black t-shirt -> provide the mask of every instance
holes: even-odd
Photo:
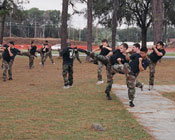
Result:
[[[139,53],[136,53],[130,56],[131,62],[129,64],[131,68],[131,71],[134,73],[139,73],[140,72],[139,67],[139,58],[141,57]],[[142,66],[144,67],[145,71],[146,69],[149,65],[149,60],[147,59],[143,59],[142,62]]]
[[[129,62],[126,60],[126,56],[121,53],[119,49],[117,49],[110,58],[110,61],[112,65],[117,64],[118,64],[118,63],[117,59],[120,58],[121,58],[121,63],[123,64]]]
[[[8,45],[3,47],[7,47],[6,48],[3,53],[3,59],[8,62],[10,62],[11,59],[15,60],[13,59],[17,56],[16,55],[20,53],[20,51],[19,50],[15,48],[11,48],[10,50],[13,55],[14,56],[10,56],[10,55],[7,48],[10,47]]]
[[[62,52],[61,53],[62,57],[63,55],[63,64],[73,64],[74,56],[76,52],[75,52],[73,48],[69,47],[65,47],[67,48],[64,48]]]
[[[153,51],[149,56],[149,57],[151,60],[152,61],[155,63],[162,58],[165,54],[166,53],[164,49],[159,50],[161,49],[156,49],[163,54],[162,56],[158,56],[155,51],[154,49]]]
[[[35,55],[35,53],[37,49],[37,47],[35,46],[31,46],[30,53],[31,55]]]
[[[101,50],[100,55],[106,56],[110,51],[108,49],[104,48],[103,48],[102,44],[100,47]]]
[[[44,46],[41,50],[42,53],[45,53],[49,51],[49,49],[45,47]]]

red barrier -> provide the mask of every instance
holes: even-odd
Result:
[[[14,48],[26,50],[28,49],[30,45],[21,45],[18,44],[14,46],[16,47]],[[87,50],[87,46],[77,45],[76,46],[78,48],[79,48]],[[37,50],[38,49],[42,48],[42,45],[35,45],[37,46]],[[92,50],[96,49],[99,47],[97,46],[92,46]],[[76,45],[72,45],[71,47],[76,47],[74,46]]]
[[[27,50],[28,49],[30,45],[15,45],[15,48]],[[175,52],[175,48],[165,48],[166,52]],[[76,44],[77,48],[79,48],[87,50],[87,46],[77,45]],[[100,46],[92,46],[92,50],[96,49]],[[43,48],[42,47],[42,45],[37,45],[37,49]],[[72,47],[75,47],[75,45],[72,45]],[[152,49],[149,49],[149,53],[151,50]]]

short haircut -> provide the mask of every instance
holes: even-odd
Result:
[[[136,43],[132,45],[134,46],[139,49],[140,49],[140,44],[139,43]]]
[[[146,53],[148,52],[148,51],[147,47],[143,47],[139,50]]]
[[[8,42],[13,45],[14,45],[14,42],[12,41]]]
[[[104,42],[108,43],[108,40],[107,39],[103,39],[102,42],[103,43]]]
[[[34,44],[34,41],[32,39],[31,44]]]
[[[47,43],[48,43],[48,40],[44,41]]]
[[[165,46],[164,45],[163,41],[158,41],[157,44],[160,44],[161,46]]]
[[[120,44],[125,48],[128,49],[128,45],[129,44],[125,43]]]

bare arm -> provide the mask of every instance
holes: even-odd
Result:
[[[104,46],[104,48],[109,49],[107,50],[112,51],[112,48],[107,46]]]
[[[7,48],[10,56],[14,56],[13,55],[10,50],[10,47]]]
[[[153,48],[154,50],[158,56],[163,56],[163,54],[157,50],[157,49],[154,45]]]
[[[100,48],[96,48],[98,49],[95,49],[91,52],[95,52],[100,50]]]
[[[140,72],[143,71],[144,71],[144,67],[142,65],[142,60],[144,59],[140,58],[139,59],[139,68]]]

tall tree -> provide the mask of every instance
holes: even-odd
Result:
[[[90,52],[92,49],[92,29],[93,19],[92,12],[93,0],[88,0],[87,3],[87,9],[88,13],[87,11],[88,16],[87,19],[88,17],[87,21],[87,25],[88,29],[87,27],[88,32],[87,41],[87,48]],[[89,61],[89,57],[87,57],[86,60]]]
[[[132,17],[128,20],[132,19],[132,21],[136,23],[140,28],[142,33],[142,47],[146,47],[147,46],[146,41],[147,43],[147,31],[150,26],[152,22],[151,5],[151,0],[127,0],[127,6],[126,8],[130,11],[126,12],[129,13],[131,16],[128,17]]]
[[[6,15],[9,14],[10,9],[11,11],[11,6],[9,5],[8,0],[3,0],[5,1],[1,1],[0,4],[0,44],[2,44],[4,35],[4,27],[5,23]]]
[[[61,49],[65,48],[66,46],[67,48],[67,40],[68,36],[67,27],[68,13],[68,8],[69,0],[61,0],[63,1],[62,6],[62,17],[61,32]]]
[[[4,27],[7,14],[8,15],[13,11],[14,13],[20,9],[22,4],[25,2],[28,2],[28,0],[15,1],[13,0],[1,0],[0,3],[0,43],[4,42],[3,41],[4,31]]]
[[[164,35],[164,39],[167,43],[168,41],[168,25],[175,25],[175,15],[174,17],[175,13],[175,1],[173,0],[163,0],[163,4],[164,18],[164,22],[163,20],[164,26],[164,32],[165,30]]]
[[[117,19],[117,13],[119,5],[119,0],[113,0],[113,8],[112,23],[112,46],[113,52],[115,50],[116,40],[116,35],[117,25],[117,21],[118,17]]]
[[[154,40],[154,44],[160,40],[162,40],[162,36],[163,22],[163,1],[161,0],[152,0],[152,14],[153,24]]]

